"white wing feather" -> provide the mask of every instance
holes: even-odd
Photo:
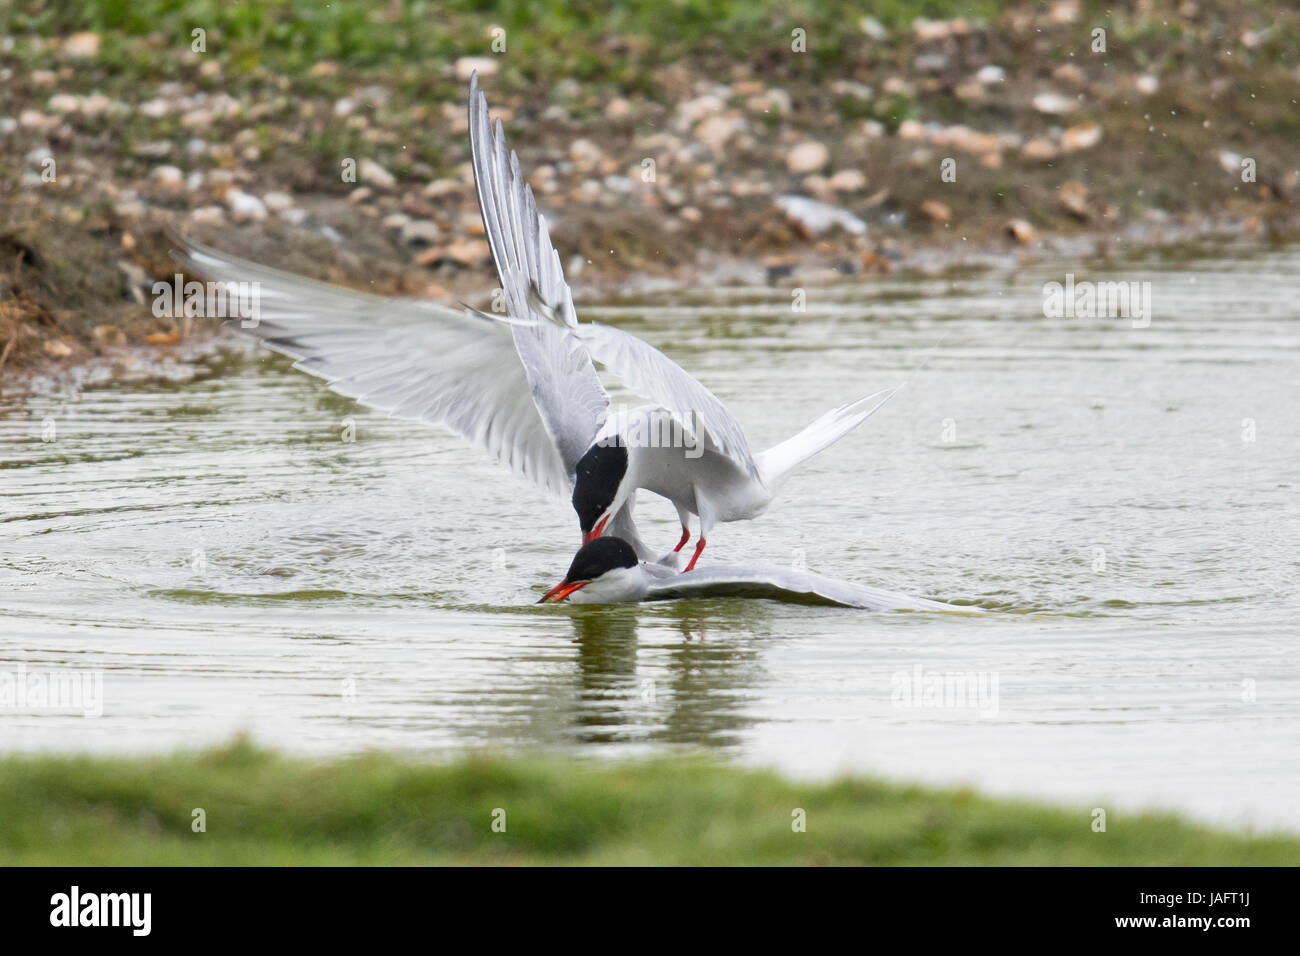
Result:
[[[260,316],[256,327],[246,329],[270,348],[296,360],[295,367],[326,380],[332,390],[394,417],[443,426],[453,431],[549,493],[569,495],[573,465],[562,457],[541,417],[507,325],[434,303],[388,298],[351,291],[262,266],[177,238],[182,248],[177,258],[188,269],[215,282],[256,282]]]
[[[610,401],[583,346],[564,331],[534,316],[529,305],[529,288],[535,286],[547,302],[555,304],[565,325],[577,325],[571,291],[566,282],[543,216],[538,211],[531,189],[522,177],[516,154],[508,154],[501,122],[492,130],[486,99],[472,77],[468,110],[472,160],[478,199],[493,260],[499,275],[509,316],[529,322],[510,327],[535,403],[571,475],[578,459],[589,449],[605,417]]]
[[[649,580],[646,600],[697,599],[716,597],[744,597],[832,604],[847,607],[874,610],[923,610],[980,613],[983,609],[973,606],[953,605],[868,586],[839,581],[810,572],[777,567],[710,566],[679,574],[643,564]]]
[[[743,429],[711,391],[658,349],[635,336],[610,326],[589,321],[570,330],[586,347],[592,358],[606,367],[631,390],[666,409],[689,431],[698,438],[708,438],[717,451],[731,459],[749,474],[757,477],[758,472]]]

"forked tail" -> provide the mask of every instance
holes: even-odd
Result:
[[[888,401],[902,386],[882,390],[829,411],[794,436],[756,456],[760,477],[769,488],[774,489],[798,466],[837,441],[858,426]]]

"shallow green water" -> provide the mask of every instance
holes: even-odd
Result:
[[[1111,808],[1153,803],[1228,822],[1300,826],[1300,668],[1296,655],[1300,521],[1300,253],[1236,249],[1226,258],[1133,261],[1107,271],[1044,267],[955,280],[891,281],[808,290],[808,313],[792,314],[789,289],[741,289],[579,311],[638,333],[668,351],[725,399],[759,448],[784,438],[830,406],[902,380],[942,336],[944,342],[891,406],[795,476],[767,516],[715,531],[704,560],[799,563],[836,577],[994,609],[990,615],[880,614],[739,600],[612,608],[537,608],[530,603],[562,575],[579,537],[568,503],[547,501],[449,435],[360,410],[279,360],[256,356],[188,386],[118,385],[0,405],[0,672],[102,674],[102,716],[91,719],[51,706],[0,706],[0,746],[9,750],[158,750],[207,744],[248,729],[259,741],[309,753],[383,748],[428,753],[481,745],[614,756],[675,748],[704,749],[817,777],[846,769],[977,786]],[[1121,318],[1044,318],[1042,284],[1069,271],[1089,280],[1150,280],[1154,317],[1147,329]],[[973,673],[985,700],[910,707],[902,694]],[[646,496],[637,513],[648,539],[670,546],[678,535],[671,505]]]

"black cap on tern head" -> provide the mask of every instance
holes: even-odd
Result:
[[[634,549],[623,539],[611,536],[604,536],[582,546],[577,552],[566,574],[564,583],[595,580],[608,571],[618,568],[631,568],[637,566],[638,559]]]
[[[613,503],[628,467],[627,449],[620,444],[596,444],[591,447],[578,462],[575,469],[575,482],[572,497],[572,503],[579,519],[584,538],[592,533],[601,517]]]

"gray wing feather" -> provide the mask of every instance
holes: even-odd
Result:
[[[742,428],[713,393],[676,363],[656,348],[635,336],[610,326],[592,322],[579,325],[572,331],[586,347],[592,358],[604,365],[631,390],[668,410],[694,436],[710,440],[717,451],[731,459],[750,475],[757,475],[757,468]]]
[[[647,600],[655,600],[724,597],[747,597],[829,604],[871,610],[921,610],[979,612],[980,608],[948,604],[867,586],[834,580],[814,573],[778,567],[711,566],[680,574],[670,571],[663,573],[651,568]]]
[[[504,132],[499,120],[493,132],[486,101],[474,77],[471,82],[468,110],[472,160],[478,199],[491,252],[501,281],[507,310],[512,318],[532,321],[511,326],[511,333],[531,389],[532,398],[571,476],[578,459],[588,450],[604,420],[610,401],[582,344],[563,330],[532,314],[528,299],[530,285],[535,285],[547,302],[555,304],[567,323],[577,325],[572,296],[530,186],[523,179],[516,154],[507,154]]]
[[[246,329],[270,348],[296,360],[295,367],[326,380],[332,390],[394,417],[443,426],[458,434],[543,489],[558,495],[570,494],[572,468],[563,460],[539,413],[507,325],[433,303],[381,297],[335,287],[220,253],[178,237],[178,259],[189,271],[215,282],[257,282],[260,317],[256,327]]]

